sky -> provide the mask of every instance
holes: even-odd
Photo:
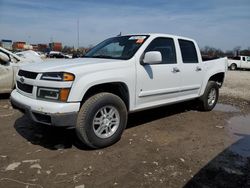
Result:
[[[11,39],[14,41],[26,41],[30,43],[38,43],[61,42],[65,45],[73,46],[77,47],[78,43],[77,36],[77,20],[79,20],[79,45],[87,47],[90,45],[94,45],[109,37],[116,36],[121,32],[122,34],[141,33],[165,33],[183,36],[195,39],[198,43],[200,47],[210,46],[224,50],[230,50],[237,46],[241,46],[242,49],[250,47],[250,0],[150,0],[119,0],[52,0],[0,0],[0,39]]]

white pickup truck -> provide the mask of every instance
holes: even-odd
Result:
[[[93,148],[99,148],[111,145],[119,140],[126,126],[128,113],[155,107],[194,99],[198,99],[201,109],[205,111],[208,111],[213,109],[218,99],[219,89],[222,85],[227,67],[227,60],[226,58],[202,62],[201,55],[198,46],[194,40],[182,37],[163,34],[141,34],[139,35],[131,35],[119,36],[107,39],[96,46],[86,54],[84,58],[69,60],[61,60],[57,62],[43,64],[41,63],[26,66],[19,70],[16,81],[16,88],[11,94],[11,101],[14,107],[26,112],[33,121],[54,126],[71,126],[75,127],[79,139],[86,145]]]
[[[228,66],[231,70],[242,69],[250,69],[250,56],[236,56],[238,57],[229,58],[228,61]]]

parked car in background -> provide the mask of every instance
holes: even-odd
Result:
[[[68,55],[61,53],[63,52],[55,51],[50,51],[48,55],[49,58],[65,58],[66,59],[71,58],[73,57]]]
[[[37,62],[41,62],[43,61],[41,56],[36,52],[32,50],[28,50],[24,51],[15,53],[17,55],[22,58],[27,60],[28,61]]]
[[[238,57],[229,58],[228,61],[228,66],[231,70],[242,69],[250,69],[250,56],[236,56]]]
[[[189,100],[197,99],[197,103],[202,111],[209,111],[213,109],[217,102],[219,95],[219,89],[222,85],[227,67],[227,58],[218,59],[207,61],[202,61],[200,51],[196,42],[192,39],[176,36],[164,34],[143,34],[141,35],[129,35],[119,36],[107,39],[90,50],[84,57],[70,60],[40,63],[35,66],[28,65],[20,69],[16,79],[17,87],[11,94],[11,101],[14,107],[26,112],[33,121],[54,126],[65,126],[75,127],[77,135],[82,142],[86,145],[93,148],[99,148],[108,146],[118,141],[127,124],[127,117],[128,113]]]
[[[33,53],[35,51],[20,52],[16,54],[13,53],[1,47],[0,48],[0,93],[10,93],[13,89],[15,85],[15,78],[16,72],[19,68],[21,66],[27,63],[40,62],[44,61],[40,58],[40,57]]]
[[[44,59],[46,58],[46,54],[43,52],[37,51],[37,52],[43,60]]]

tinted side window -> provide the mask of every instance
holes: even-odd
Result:
[[[240,57],[233,57],[232,59],[236,60],[240,60]]]
[[[245,57],[242,57],[242,60],[245,61],[246,61]]]
[[[176,54],[174,42],[172,38],[164,38],[160,37],[153,40],[146,49],[145,52],[152,51],[159,51],[161,53],[162,57],[162,63],[169,64],[173,64],[177,63],[176,58]]]
[[[178,39],[181,51],[183,63],[198,63],[198,58],[195,46],[193,42],[186,40]]]

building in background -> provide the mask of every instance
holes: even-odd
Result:
[[[17,42],[13,42],[12,48],[14,49],[12,50],[19,51],[24,50],[24,46],[26,43],[27,42],[18,41]]]
[[[43,52],[48,52],[49,51],[48,46],[47,44],[38,44],[38,51]]]
[[[38,44],[31,44],[31,45],[33,49],[31,50],[38,51]]]
[[[51,51],[62,51],[62,43],[58,42],[52,42],[54,43],[49,43],[49,47]]]
[[[0,42],[0,46],[8,50],[12,50],[12,40],[10,40],[2,39]]]
[[[14,41],[14,42],[11,40],[2,39],[1,41],[0,39],[0,46],[8,50],[18,51],[31,50],[38,51],[42,52],[47,53],[51,51],[57,51],[61,52],[63,49],[62,43],[60,42],[54,42],[47,44],[43,43],[37,44],[29,44],[24,41]]]
[[[16,41],[18,42],[13,42],[13,43],[12,47],[14,51],[18,51],[29,50],[33,50],[33,46],[29,44],[25,44],[27,43],[22,41]]]

